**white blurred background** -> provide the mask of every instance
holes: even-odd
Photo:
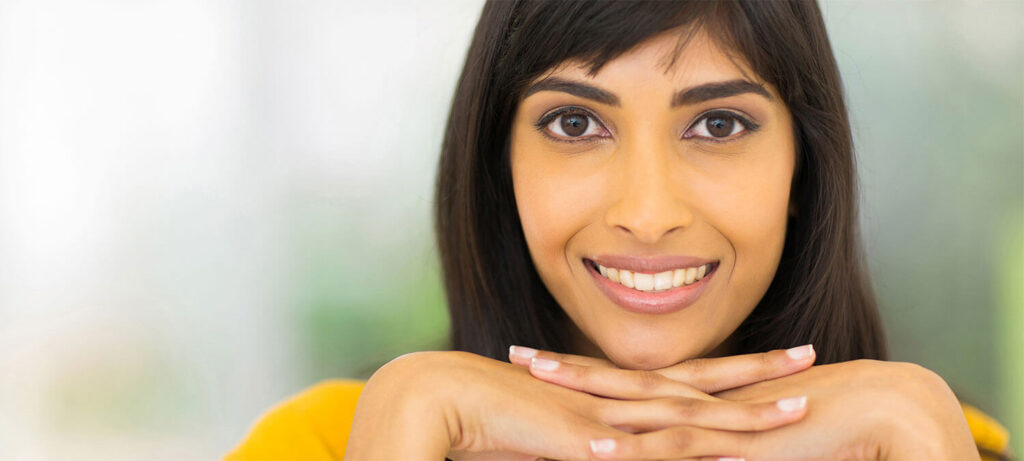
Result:
[[[335,376],[366,377],[377,365],[402,352],[443,346],[446,323],[430,220],[434,171],[448,105],[482,1],[474,0],[358,2],[241,0],[0,0],[0,460],[217,459],[238,442],[263,410],[319,380]],[[824,2],[822,6],[848,91],[863,183],[863,222],[875,285],[880,295],[895,359],[919,362],[943,375],[961,395],[1012,428],[1020,454],[1024,408],[1024,115],[1023,2],[1016,1],[930,2]]]

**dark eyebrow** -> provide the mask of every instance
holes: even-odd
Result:
[[[537,92],[544,91],[554,91],[563,92],[604,104],[617,107],[620,105],[619,98],[615,95],[609,92],[593,86],[578,82],[563,79],[555,77],[550,77],[541,80],[529,87],[524,94],[523,99]]]
[[[745,80],[737,80],[709,83],[696,86],[681,90],[674,95],[671,102],[670,107],[677,107],[683,105],[694,104],[714,99],[723,98],[740,94],[748,93],[752,93],[760,95],[772,102],[773,98],[763,85]]]
[[[723,98],[746,93],[752,93],[760,95],[772,102],[773,98],[763,85],[745,80],[738,79],[729,81],[707,83],[678,91],[672,98],[670,107],[674,108],[683,105],[690,105],[714,99]],[[525,91],[523,99],[535,93],[542,91],[557,91],[596,101],[600,103],[616,107],[620,106],[619,98],[614,94],[605,90],[584,83],[553,77],[548,77],[532,85]]]

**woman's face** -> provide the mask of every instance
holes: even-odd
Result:
[[[740,58],[735,63],[704,34],[696,35],[669,70],[665,71],[678,37],[671,33],[653,39],[607,63],[594,78],[575,62],[566,62],[530,83],[517,110],[511,133],[511,166],[518,210],[531,257],[546,286],[576,326],[578,353],[602,354],[624,368],[655,369],[693,357],[721,354],[724,342],[762,298],[775,274],[783,248],[795,156],[790,113],[773,87],[760,81]]]

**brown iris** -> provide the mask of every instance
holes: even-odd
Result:
[[[588,127],[589,122],[587,116],[582,114],[566,114],[561,117],[561,128],[568,136],[572,136],[574,137],[579,136],[586,132]]]
[[[710,134],[715,137],[724,137],[728,136],[732,133],[735,122],[732,118],[715,116],[713,117],[709,117],[705,123],[709,133]]]

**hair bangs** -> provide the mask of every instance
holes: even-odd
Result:
[[[605,2],[583,1],[549,2],[525,1],[516,8],[503,48],[506,52],[498,60],[504,74],[516,76],[510,83],[515,86],[512,92],[518,95],[532,79],[569,61],[588,68],[588,75],[595,76],[607,63],[650,39],[663,34],[679,34],[672,55],[666,56],[665,71],[670,71],[692,38],[703,30],[735,62],[737,57],[745,60],[756,73],[763,74],[754,64],[767,61],[751,55],[759,50],[750,39],[751,26],[734,1],[661,1]],[[546,44],[539,47],[525,44]]]

